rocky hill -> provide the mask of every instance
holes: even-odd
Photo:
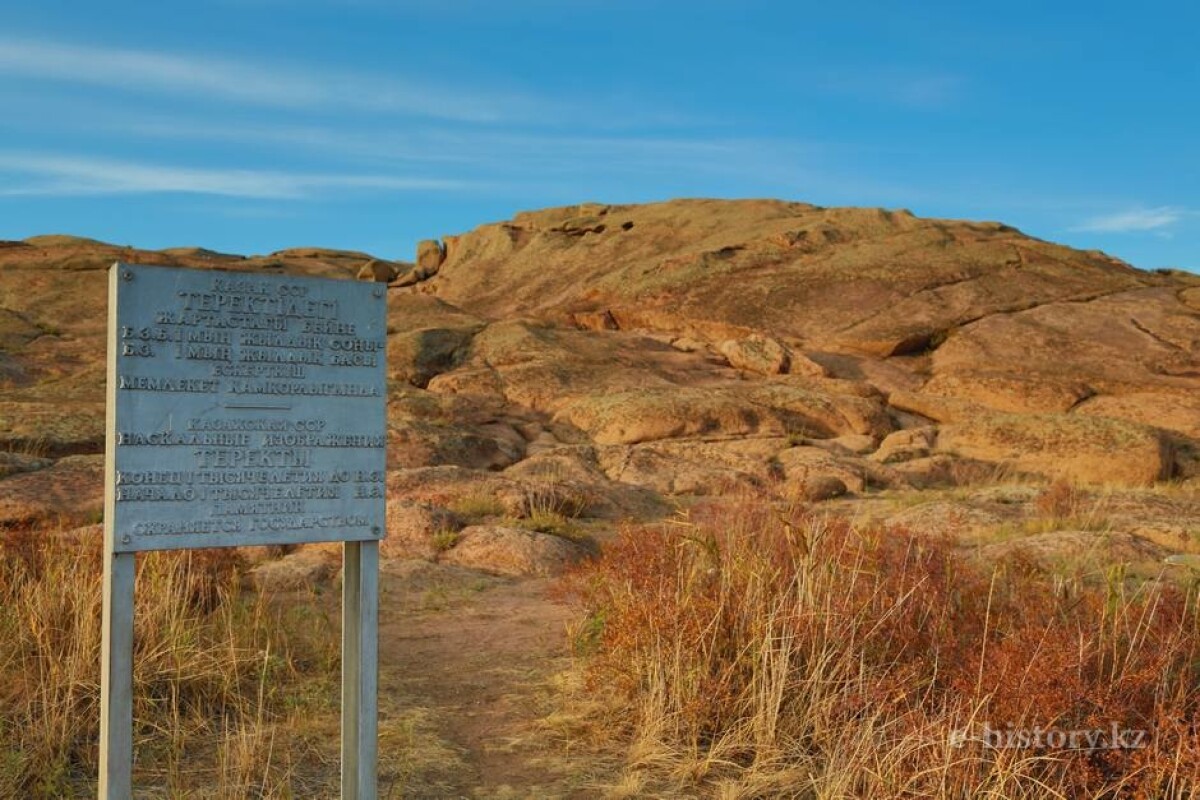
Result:
[[[825,209],[794,202],[696,200],[641,206],[581,206],[539,211],[446,239],[418,276],[417,290],[487,320],[536,319],[522,325],[539,346],[511,344],[499,361],[483,352],[497,331],[490,329],[430,387],[436,391],[466,383],[477,393],[485,376],[510,402],[540,408],[586,432],[593,443],[636,445],[685,437],[808,433],[838,457],[870,451],[873,463],[903,463],[897,442],[920,440],[918,450],[1095,482],[1146,482],[1196,473],[1191,457],[1200,424],[1200,277],[1145,273],[1101,253],[1083,252],[1031,238],[1001,224],[920,219],[905,211]],[[897,470],[860,469],[867,482],[936,478],[935,465],[924,462]],[[675,362],[682,375],[663,368],[664,346],[687,356]],[[866,436],[861,442],[832,444],[846,436]],[[882,452],[873,448],[899,428]]]
[[[147,252],[58,235],[0,244],[0,473],[0,521],[94,517],[101,506],[106,268],[114,261],[367,279],[389,282],[391,549],[433,553],[430,532],[464,524],[436,516],[453,502],[490,497],[516,518],[544,507],[598,520],[659,514],[676,498],[717,495],[744,488],[821,500],[891,488],[936,488],[1022,477],[1109,486],[1197,482],[1200,465],[1200,276],[1143,272],[1110,257],[1040,241],[1001,224],[922,219],[904,211],[820,207],[788,202],[691,200],[636,206],[585,205],[539,211],[421,245],[413,263],[387,261],[360,253],[308,248],[244,258],[193,248]],[[484,529],[458,540],[456,558],[469,565],[501,535]]]

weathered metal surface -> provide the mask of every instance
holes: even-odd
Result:
[[[379,550],[377,542],[345,542],[343,555],[342,666],[341,792],[342,800],[377,800],[377,745],[378,623],[378,566]]]
[[[116,264],[110,274],[109,411],[106,528],[111,552],[331,541],[377,541],[384,532],[386,296],[378,283]]]
[[[103,580],[101,703],[98,797],[102,800],[128,800],[132,795],[133,738],[132,734],[135,553],[108,553],[106,559]]]

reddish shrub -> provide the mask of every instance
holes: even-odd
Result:
[[[747,771],[788,762],[811,773],[848,757],[838,750],[886,732],[895,757],[882,756],[892,771],[887,782],[917,788],[955,786],[972,794],[1006,781],[1007,791],[1037,798],[1049,786],[1068,796],[1161,797],[1200,786],[1200,750],[1196,724],[1200,652],[1195,599],[1164,585],[1128,590],[1119,572],[1104,587],[1072,582],[1058,584],[1017,561],[986,567],[963,557],[950,542],[894,529],[857,529],[842,521],[778,514],[767,503],[747,503],[737,506],[706,506],[679,523],[626,529],[600,559],[584,564],[564,585],[588,615],[587,670],[592,688],[605,687],[635,715],[636,735],[673,752],[696,752]],[[940,747],[916,747],[913,742],[952,738],[952,727],[965,721],[998,729],[1078,731],[1121,729],[1150,731],[1148,746],[1136,749],[1033,749],[1014,752],[981,748],[960,759]]]

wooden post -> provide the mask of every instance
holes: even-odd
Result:
[[[377,686],[378,586],[378,541],[348,541],[344,543],[342,637],[342,713],[341,794],[343,800],[377,800]]]
[[[102,800],[129,800],[132,796],[133,739],[132,734],[134,590],[135,578],[135,553],[106,553],[104,573],[101,694],[100,767],[98,797]]]

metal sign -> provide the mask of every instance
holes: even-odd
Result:
[[[132,732],[132,644],[134,555],[137,551],[333,541],[345,541],[343,585],[343,798],[375,797],[376,686],[378,541],[385,530],[386,348],[386,290],[380,283],[117,264],[110,269],[108,340],[104,617],[100,797],[109,800],[131,796]]]
[[[383,531],[384,491],[386,305],[382,284],[297,277],[122,265],[114,271],[109,402],[116,415],[108,432],[113,463],[106,516],[115,535],[111,549],[115,552],[343,540],[378,540]]]

